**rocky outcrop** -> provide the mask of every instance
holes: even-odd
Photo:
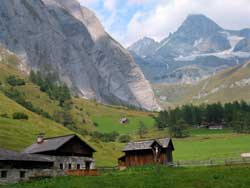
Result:
[[[107,34],[93,12],[82,6],[75,0],[2,0],[0,8],[0,43],[5,47],[18,55],[23,61],[26,72],[32,69],[41,71],[45,74],[51,72],[58,74],[60,80],[64,82],[77,94],[88,99],[95,99],[100,102],[104,103],[134,106],[149,110],[157,110],[159,107],[155,99],[154,94],[149,83],[133,60],[128,51],[124,48]]]

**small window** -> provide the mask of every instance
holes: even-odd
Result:
[[[68,167],[69,170],[72,169],[72,164],[70,163],[69,162]]]
[[[26,176],[26,172],[24,171],[20,171],[20,178],[25,178]]]
[[[80,164],[77,164],[77,169],[80,170],[81,166]]]
[[[60,164],[60,169],[63,170],[64,168],[64,166],[61,162]]]
[[[7,171],[1,171],[1,178],[7,178]]]

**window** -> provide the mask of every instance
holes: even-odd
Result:
[[[7,171],[1,171],[1,178],[7,178]]]
[[[26,172],[24,171],[20,171],[20,178],[25,178],[26,176]]]
[[[72,164],[70,162],[68,165],[68,169],[71,170],[72,168]]]
[[[64,166],[61,162],[60,164],[60,169],[63,170],[64,168]]]
[[[79,164],[77,164],[77,169],[80,170],[81,169],[81,165]]]

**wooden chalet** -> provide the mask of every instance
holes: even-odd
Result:
[[[70,134],[72,135],[58,136],[59,137],[44,138],[40,135],[37,139],[37,142],[30,146],[24,150],[24,153],[35,154],[40,154],[50,156],[72,156],[87,157],[91,158],[93,157],[93,153],[96,152],[91,146],[74,134]]]
[[[125,155],[118,159],[118,164],[120,168],[125,167],[136,166],[140,166],[148,164],[163,164],[167,165],[172,163],[173,162],[173,158],[172,153],[174,150],[173,141],[169,138],[164,138],[162,139],[158,139],[141,141],[131,142],[127,144],[123,151]]]
[[[43,138],[42,134],[37,137],[37,142],[30,146],[21,153],[13,151],[5,150],[0,149],[0,183],[15,182],[32,179],[33,178],[61,176],[70,175],[82,176],[87,175],[97,175],[97,172],[95,168],[95,161],[93,157],[94,149],[84,141],[75,134],[62,136],[49,138]]]
[[[73,171],[87,170],[91,170],[95,169],[95,161],[93,158],[93,153],[96,152],[93,148],[75,134],[63,136],[48,138],[38,137],[37,142],[32,145],[26,149],[25,149],[24,153],[33,154],[39,154],[47,157],[54,161],[54,167],[64,171],[65,173],[69,173],[73,174],[72,170]],[[80,174],[77,171],[76,174]]]

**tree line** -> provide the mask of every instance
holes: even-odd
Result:
[[[161,111],[157,117],[155,117],[156,127],[159,129],[169,128],[170,132],[177,137],[183,137],[188,135],[187,128],[195,127],[199,127],[205,124],[207,125],[211,124],[224,125],[225,127],[232,128],[235,132],[240,133],[250,133],[250,104],[245,101],[240,102],[236,101],[235,102],[222,104],[221,103],[207,104],[203,104],[198,106],[190,105],[185,105],[172,109]]]
[[[59,83],[58,80],[57,76],[54,74],[50,74],[50,73],[45,76],[41,74],[42,73],[38,71],[38,72],[31,71],[29,77],[30,81],[39,86],[41,91],[47,93],[52,100],[56,100],[59,101],[59,105],[62,107],[68,107],[71,101],[71,95],[70,90],[65,83]]]

